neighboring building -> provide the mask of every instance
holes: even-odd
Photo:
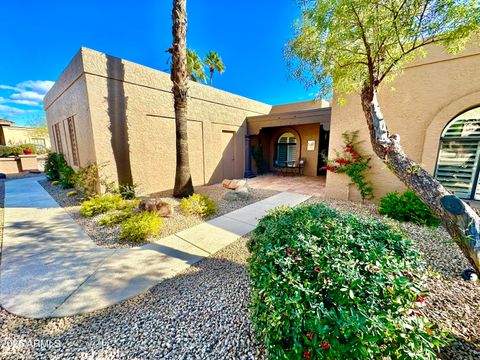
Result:
[[[4,119],[0,119],[0,145],[8,145],[31,144],[39,145],[45,149],[50,149],[51,146],[50,141],[49,134],[41,129],[33,127],[19,126],[15,126],[13,121]]]
[[[64,154],[71,165],[76,167],[94,163],[105,164],[104,175],[121,182],[130,181],[139,184],[142,191],[148,193],[171,189],[174,183],[175,163],[175,135],[173,101],[170,78],[168,74],[88,49],[82,48],[43,100],[54,148]],[[251,160],[251,145],[261,147],[267,170],[302,163],[302,172],[308,176],[326,176],[321,170],[324,156],[342,147],[342,132],[359,129],[365,152],[373,155],[358,94],[347,97],[347,104],[340,106],[334,97],[331,108],[326,101],[296,103],[272,106],[197,83],[190,83],[188,117],[190,161],[194,185],[219,182],[224,178],[239,178],[256,170]],[[447,55],[441,48],[432,46],[427,57],[410,65],[392,85],[386,85],[380,92],[380,103],[390,130],[399,133],[406,153],[433,173],[448,187],[464,198],[475,198],[480,169],[480,47],[471,46],[458,56]],[[376,198],[390,191],[403,190],[403,186],[376,157],[372,156],[371,169],[368,175],[374,186]],[[358,200],[359,195],[345,175],[328,173],[326,177],[326,196],[335,198]]]

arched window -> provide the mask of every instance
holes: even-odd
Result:
[[[281,166],[286,166],[290,162],[296,161],[296,147],[297,143],[295,135],[289,132],[282,134],[278,140],[277,145],[277,156],[276,163]]]
[[[456,117],[447,125],[442,134],[440,142],[440,147],[436,169],[436,177],[445,187],[461,198],[472,199],[480,199],[480,186],[478,186],[480,165],[479,167],[480,143],[480,106],[460,114]]]

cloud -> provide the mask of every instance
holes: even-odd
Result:
[[[1,105],[0,103],[0,113],[1,113],[9,115],[14,115],[23,114],[27,112],[29,111],[27,110],[21,109],[14,107],[13,107],[6,105]]]
[[[39,102],[42,101],[45,95],[34,91],[20,91],[22,92],[12,94],[9,99],[18,100],[37,101]]]
[[[32,106],[40,106],[39,102],[38,101],[30,100],[17,100],[9,99],[2,97],[0,97],[0,104],[5,103],[10,103],[23,105]]]
[[[19,88],[7,85],[1,85],[0,83],[0,89],[8,90],[21,91],[21,89],[19,89]]]
[[[28,80],[17,84],[17,88],[22,89],[28,90],[28,89],[37,93],[45,95],[51,88],[54,84],[54,82],[53,81],[43,80]]]

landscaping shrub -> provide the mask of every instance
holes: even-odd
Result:
[[[22,149],[22,154],[24,153],[23,150],[30,150],[31,152],[31,154],[36,154],[38,153],[37,148],[35,145],[31,144],[22,144],[18,146]]]
[[[128,184],[120,184],[118,188],[118,192],[121,196],[124,199],[128,200],[135,199],[136,197],[137,185],[135,184],[130,185]]]
[[[194,194],[189,197],[182,199],[180,206],[181,211],[188,215],[197,215],[203,217],[207,217],[216,213],[217,209],[216,203],[206,195]]]
[[[45,173],[48,179],[54,182],[58,182],[64,189],[71,188],[75,185],[75,172],[73,168],[69,166],[62,153],[50,152],[47,156],[45,162]]]
[[[22,155],[23,153],[23,148],[20,146],[14,146],[0,145],[0,157],[5,157]]]
[[[407,222],[411,222],[422,225],[433,226],[435,227],[439,225],[440,221],[413,191],[407,190],[401,195],[397,192],[390,193],[381,198],[379,204],[379,213],[399,221]]]
[[[153,236],[158,235],[161,226],[163,221],[161,218],[154,214],[149,212],[141,212],[134,215],[121,223],[120,226],[121,228],[120,239],[132,241],[137,242],[141,242],[146,240],[149,236]]]
[[[418,254],[414,251],[411,243],[377,220],[341,214],[321,204],[300,206],[296,208],[280,208],[261,219],[248,245],[251,255],[248,265],[251,282],[251,318],[260,340],[265,344],[268,357],[274,359],[433,359],[438,348],[445,344],[445,334],[437,330],[424,315],[421,307],[426,295],[422,290],[421,279],[414,274],[418,267]]]
[[[92,164],[85,167],[80,167],[76,173],[73,180],[74,180],[75,188],[77,189],[88,197],[92,197],[98,194],[100,182],[99,181],[99,168],[96,164]]]
[[[112,226],[114,225],[122,222],[133,216],[133,209],[129,208],[122,210],[116,210],[108,213],[98,221],[99,225],[108,226]]]
[[[129,201],[122,199],[120,195],[116,194],[108,194],[99,195],[84,201],[81,205],[80,213],[85,217],[90,217],[110,211],[115,210],[121,210],[132,209],[138,205],[139,201]]]

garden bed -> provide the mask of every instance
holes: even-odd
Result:
[[[245,200],[229,201],[222,198],[227,190],[220,184],[201,186],[195,188],[196,193],[207,195],[217,204],[217,210],[216,214],[206,219],[200,217],[184,215],[179,209],[180,201],[172,197],[166,192],[156,194],[164,201],[171,204],[174,208],[174,216],[164,219],[159,235],[150,239],[150,241],[160,238],[168,236],[184,229],[192,227],[212,218],[223,215],[276,194],[278,192],[273,190],[257,189],[251,189],[251,195],[249,199]],[[117,225],[110,227],[98,225],[98,221],[105,215],[102,214],[88,218],[83,217],[79,212],[81,203],[83,199],[78,195],[70,197],[66,196],[72,189],[64,189],[60,186],[53,186],[49,180],[43,180],[39,182],[53,198],[61,205],[92,239],[99,246],[111,248],[121,248],[138,246],[140,243],[119,240],[120,226]]]
[[[399,228],[413,241],[420,252],[423,260],[432,272],[427,284],[428,295],[425,308],[428,317],[435,323],[447,329],[454,341],[442,349],[442,359],[475,359],[480,358],[480,308],[478,300],[480,296],[480,282],[475,283],[464,281],[461,276],[463,270],[471,267],[458,246],[454,243],[449,235],[443,227],[433,228],[407,223],[403,223],[386,218],[378,214],[376,205],[372,204],[334,200],[321,200],[317,198],[311,198],[306,203],[324,202],[338,211],[354,213],[361,216],[372,216],[382,219]]]

